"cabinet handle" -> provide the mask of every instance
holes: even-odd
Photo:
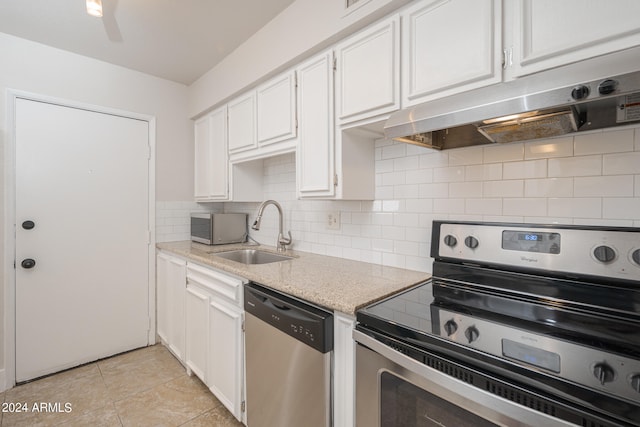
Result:
[[[504,49],[503,52],[502,64],[502,68],[506,70],[507,66],[507,49]]]

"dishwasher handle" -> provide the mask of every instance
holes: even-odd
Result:
[[[244,305],[245,312],[254,316],[281,331],[323,353],[333,350],[333,315],[329,312],[311,304],[291,297],[252,282],[245,285]]]

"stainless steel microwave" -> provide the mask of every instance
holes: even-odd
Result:
[[[236,243],[245,242],[247,237],[247,214],[241,213],[192,213],[190,226],[191,232],[191,240],[197,242],[210,245]]]

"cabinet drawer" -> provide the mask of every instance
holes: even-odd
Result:
[[[212,268],[200,266],[196,264],[188,263],[187,268],[187,283],[193,283],[212,291],[216,294],[223,297],[231,302],[235,305],[242,306],[242,285],[246,280],[220,272]]]

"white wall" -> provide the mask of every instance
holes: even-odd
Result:
[[[346,35],[378,19],[410,1],[408,0],[359,0],[361,5],[346,16],[344,10],[345,0],[297,0],[216,66],[189,87],[189,116],[194,117],[216,106],[246,88],[300,62],[303,58],[328,46]]]
[[[0,33],[0,151],[2,159],[2,181],[3,189],[7,173],[4,160],[4,148],[7,141],[6,127],[12,125],[6,121],[7,88],[68,100],[156,116],[156,200],[192,200],[193,188],[193,150],[192,123],[187,117],[187,90],[185,86],[78,55],[55,49],[33,42]],[[0,373],[3,366],[4,319],[0,319]],[[0,250],[0,259],[4,260],[4,242]],[[0,307],[4,307],[4,300],[0,291]],[[0,275],[4,278],[4,270],[0,263]],[[4,224],[4,206],[0,217]],[[0,232],[3,243],[5,236]],[[0,205],[5,201],[0,197]]]
[[[423,271],[430,271],[432,261],[429,257],[432,220],[438,219],[595,225],[640,226],[640,128],[627,128],[540,141],[463,148],[440,152],[416,146],[385,140],[376,141],[376,201],[331,201],[297,200],[295,190],[295,157],[291,154],[266,159],[264,181],[265,199],[272,198],[282,203],[285,214],[285,231],[291,230],[295,249],[310,252]],[[277,234],[277,211],[270,207],[265,210],[261,231],[249,233],[263,244],[274,246]],[[248,212],[253,223],[258,203],[225,203],[225,212]],[[341,214],[341,230],[326,229],[326,213],[338,210]]]

